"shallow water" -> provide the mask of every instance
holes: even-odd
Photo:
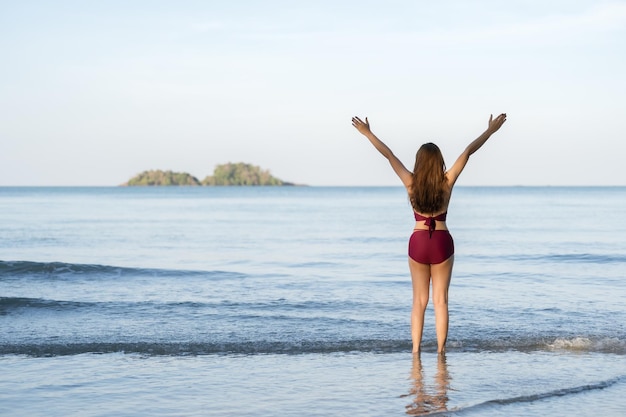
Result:
[[[510,351],[506,352],[460,352],[447,354],[444,362],[435,354],[423,354],[418,362],[410,353],[360,353],[241,355],[161,356],[117,353],[39,357],[3,356],[0,361],[5,376],[0,384],[0,414],[5,415],[77,415],[92,416],[115,415],[198,415],[235,416],[252,414],[264,416],[383,415],[420,415],[438,413],[451,416],[591,415],[620,416],[624,410],[624,404],[620,399],[626,391],[626,383],[623,357],[596,353],[548,352],[530,354]]]

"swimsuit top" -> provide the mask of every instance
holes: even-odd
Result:
[[[420,221],[424,220],[424,225],[428,226],[428,230],[431,237],[436,227],[436,221],[445,221],[447,216],[447,211],[436,216],[432,216],[426,217],[414,211],[414,216],[416,221]]]

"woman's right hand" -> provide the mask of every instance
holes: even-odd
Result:
[[[352,118],[352,124],[361,134],[366,135],[371,132],[367,116],[364,123],[358,116],[357,118],[356,116]]]
[[[493,115],[490,115],[488,126],[487,130],[491,133],[495,133],[496,131],[500,129],[500,128],[506,120],[506,114],[502,113],[494,119],[493,120]]]

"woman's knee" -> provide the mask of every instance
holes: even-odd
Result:
[[[433,305],[436,310],[437,308],[438,307],[442,307],[447,308],[448,302],[448,294],[446,290],[445,292],[437,293],[438,294],[433,294]]]
[[[423,312],[426,310],[428,303],[428,296],[424,297],[418,297],[414,298],[413,303],[413,311],[416,311]]]
[[[448,299],[446,298],[447,299],[433,300],[433,306],[435,310],[436,311],[442,309],[447,309],[448,307]]]

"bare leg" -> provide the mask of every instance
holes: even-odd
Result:
[[[451,279],[452,270],[454,261],[454,256],[452,256],[442,263],[431,265],[433,296],[433,301],[435,313],[435,317],[436,333],[438,345],[438,353],[444,353],[447,339],[449,315],[448,310],[448,291]]]
[[[412,353],[416,354],[420,353],[420,347],[423,329],[425,312],[428,302],[431,270],[430,265],[418,263],[409,258],[409,266],[411,274],[413,291],[413,301],[411,317],[411,333],[413,345]]]

